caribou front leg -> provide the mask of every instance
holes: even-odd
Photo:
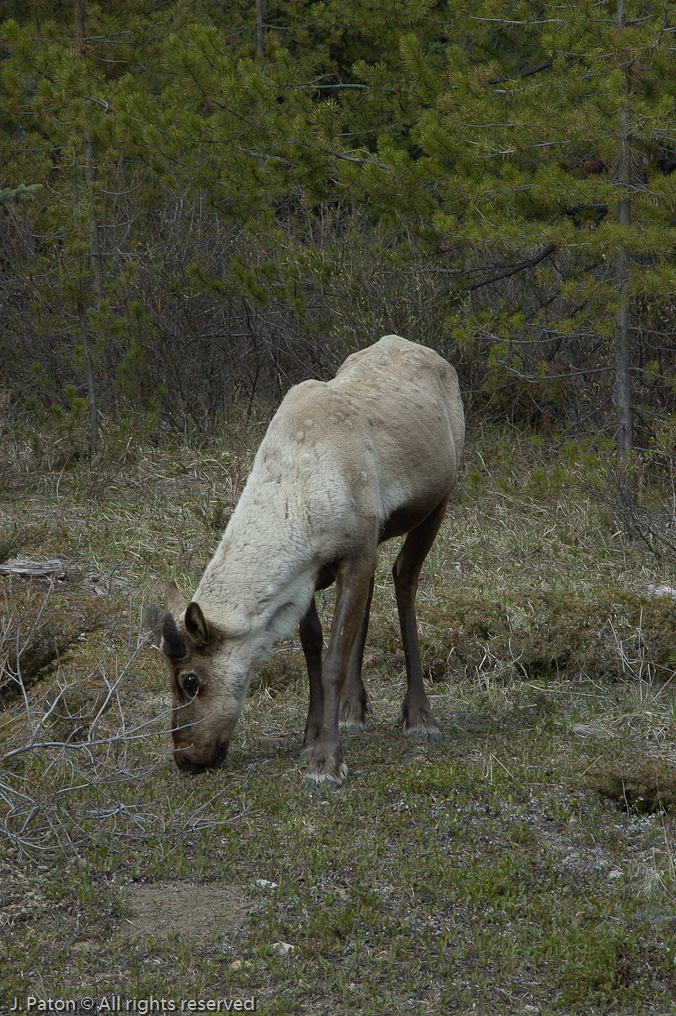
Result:
[[[339,565],[336,578],[336,604],[329,642],[322,666],[323,706],[323,721],[315,743],[307,774],[307,787],[324,785],[334,789],[338,788],[347,777],[348,769],[344,762],[339,736],[340,699],[354,645],[365,617],[370,587],[376,564],[375,554],[371,560],[365,555],[358,559],[346,560]]]

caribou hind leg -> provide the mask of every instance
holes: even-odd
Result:
[[[313,595],[310,607],[300,623],[299,634],[308,672],[309,688],[309,707],[304,736],[302,754],[307,756],[311,755],[323,721],[324,699],[322,680],[322,666],[323,636],[321,623],[317,612],[315,600]]]
[[[348,559],[339,565],[336,578],[336,604],[329,642],[322,666],[323,708],[322,724],[315,742],[307,774],[307,784],[309,788],[323,785],[336,790],[348,776],[348,770],[344,761],[339,736],[339,720],[341,693],[344,685],[353,648],[364,621],[371,582],[376,562],[374,552],[373,559]]]
[[[432,712],[425,692],[419,651],[415,604],[419,575],[424,561],[433,543],[445,514],[448,498],[445,498],[423,522],[409,533],[393,567],[393,575],[404,649],[407,675],[407,691],[401,707],[399,722],[406,736],[420,740],[430,739],[441,740],[441,731],[438,723]]]
[[[367,693],[364,686],[361,674],[364,649],[368,630],[370,609],[374,586],[374,575],[370,582],[365,612],[352,651],[345,681],[341,694],[340,707],[340,730],[351,734],[363,732],[365,726],[366,715],[370,710]]]

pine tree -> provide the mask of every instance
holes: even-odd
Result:
[[[6,53],[0,67],[3,102],[0,112],[0,149],[6,182],[23,181],[26,190],[39,192],[24,216],[24,233],[40,237],[29,269],[37,314],[32,326],[53,336],[50,345],[60,344],[63,376],[45,377],[58,411],[60,401],[72,406],[72,374],[83,372],[89,409],[91,453],[97,449],[99,426],[96,368],[112,335],[122,333],[125,318],[123,290],[130,277],[130,264],[111,254],[118,238],[127,234],[142,210],[127,197],[148,199],[148,194],[134,178],[136,160],[126,141],[120,109],[124,91],[120,84],[130,69],[146,77],[150,88],[157,87],[159,42],[155,22],[164,23],[167,11],[157,14],[156,5],[145,0],[108,3],[104,9],[85,0],[56,5],[39,0],[28,9],[19,5],[16,19],[3,22],[1,36]],[[177,25],[194,6],[178,2],[173,5]]]
[[[366,235],[379,238],[379,249],[364,253],[378,271],[421,264],[445,301],[447,329],[469,350],[479,342],[496,401],[550,398],[565,412],[567,393],[591,400],[609,397],[610,387],[594,380],[615,374],[616,421],[612,425],[621,454],[628,454],[646,401],[665,402],[672,380],[658,353],[635,362],[636,329],[669,309],[676,276],[673,260],[676,145],[673,5],[631,0],[555,4],[498,0],[384,0],[376,6],[366,0],[236,0],[232,3],[124,0],[98,5],[81,0],[59,5],[37,0],[2,25],[0,140],[5,189],[41,186],[31,202],[4,205],[37,241],[31,271],[45,329],[57,336],[87,380],[91,413],[106,369],[105,350],[118,343],[113,380],[143,403],[143,332],[150,333],[150,314],[132,285],[135,263],[159,263],[165,207],[184,203],[214,223],[266,243],[241,243],[218,279],[209,275],[209,250],[178,278],[161,280],[170,294],[203,288],[259,309],[280,292],[299,316],[316,278],[322,291],[345,245],[367,246]],[[310,238],[313,216],[328,207],[344,232],[316,250]],[[338,302],[352,285],[338,265],[334,283]],[[520,351],[544,350],[534,371]],[[567,347],[568,359],[557,365],[557,349]],[[575,356],[586,383],[577,383]]]
[[[419,208],[433,195],[432,228],[426,232],[436,259],[473,293],[453,322],[461,331],[491,331],[502,338],[492,354],[507,376],[518,369],[509,340],[581,334],[588,343],[601,340],[614,350],[617,449],[624,455],[633,444],[629,314],[636,301],[669,300],[676,285],[674,210],[676,179],[661,172],[660,161],[674,151],[676,76],[673,5],[620,0],[560,4],[489,1],[453,4],[437,98],[424,110],[410,132],[423,153],[407,173]],[[526,320],[517,293],[506,293],[501,310],[475,298],[486,283],[511,279],[526,270],[537,270],[543,305]],[[399,172],[405,155],[400,145],[389,159],[393,174]],[[480,250],[486,251],[494,264],[471,263]],[[543,382],[551,371],[543,364]]]

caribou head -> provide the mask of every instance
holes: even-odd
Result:
[[[255,660],[250,639],[243,639],[240,633],[227,632],[206,617],[198,603],[186,601],[172,579],[166,589],[167,611],[154,604],[145,607],[145,619],[165,657],[172,695],[172,734],[174,758],[178,767],[185,771],[195,773],[220,767],[225,760],[230,741],[245,700]]]

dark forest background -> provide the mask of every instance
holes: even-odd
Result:
[[[327,377],[346,354],[392,331],[435,347],[457,365],[471,412],[541,427],[546,435],[585,436],[614,444],[625,457],[634,447],[671,462],[676,404],[676,53],[674,4],[664,2],[505,3],[500,0],[297,0],[242,2],[131,0],[103,3],[0,2],[0,405],[5,431],[64,434],[85,453],[131,433],[155,438],[166,431],[210,435],[237,414],[266,413],[290,385],[310,375]]]

